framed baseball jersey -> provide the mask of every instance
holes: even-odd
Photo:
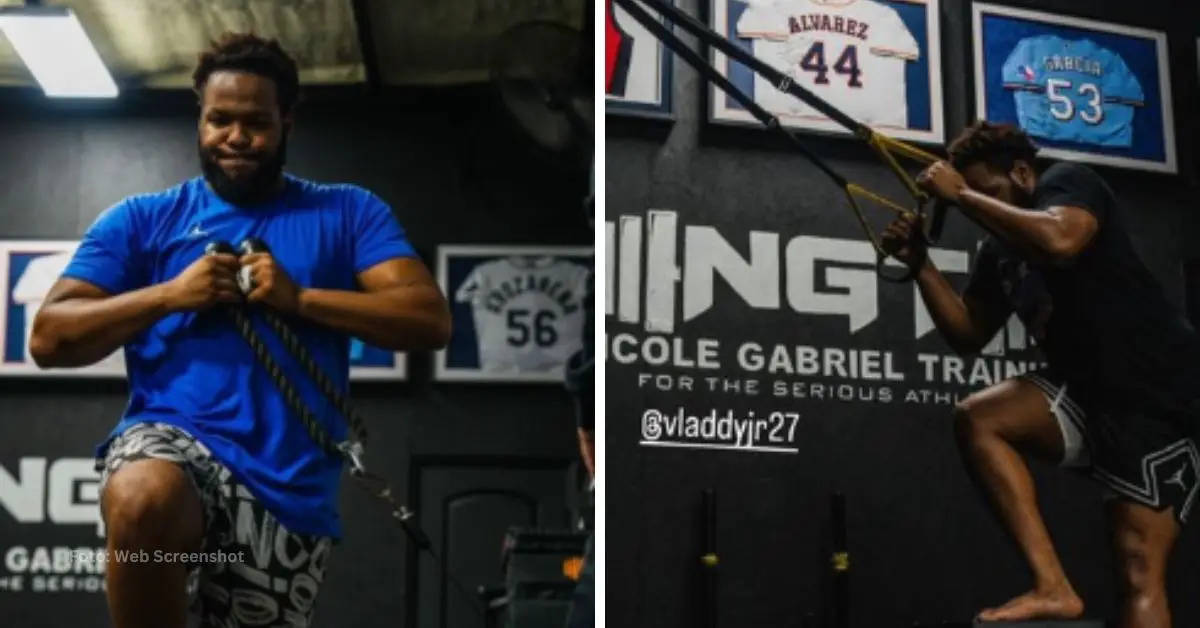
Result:
[[[443,381],[552,383],[562,385],[566,361],[582,347],[585,319],[584,300],[591,277],[594,252],[589,247],[523,246],[450,246],[439,247],[438,279],[451,304],[453,331],[448,347],[438,353],[435,363],[435,377]]]
[[[976,117],[1017,124],[1033,137],[1047,157],[1119,167],[1169,173],[1177,172],[1166,35],[1162,32],[976,2],[973,11],[975,92]]]
[[[606,112],[613,113],[657,117],[667,117],[671,111],[670,102],[673,53],[612,0],[603,0],[605,12],[605,78]],[[664,23],[670,28],[670,23],[664,19]]]
[[[944,141],[944,123],[939,18],[939,0],[712,0],[711,27],[734,43],[790,77],[796,83],[852,117],[886,135],[903,140],[939,144]],[[790,129],[849,134],[844,128],[723,53],[713,50],[710,57],[715,69]],[[715,122],[759,124],[751,114],[720,89],[710,85],[710,117]]]
[[[34,318],[50,289],[65,269],[78,245],[78,241],[0,241],[0,282],[5,298],[0,317],[0,376],[16,375],[50,377],[125,378],[124,352],[117,351],[95,364],[83,368],[64,370],[41,370],[33,361],[29,353],[29,341]],[[407,359],[405,354],[392,352],[367,345],[353,338],[350,344],[352,380],[404,380],[407,376]]]

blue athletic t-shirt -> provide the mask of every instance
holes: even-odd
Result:
[[[131,340],[124,349],[131,396],[123,418],[96,451],[102,456],[111,438],[134,423],[161,421],[191,432],[290,531],[341,538],[337,499],[342,462],[319,448],[308,436],[298,416],[288,410],[280,393],[254,358],[249,346],[218,310],[169,314]],[[274,202],[248,210],[229,205],[211,192],[201,177],[162,192],[132,196],[103,212],[88,230],[63,276],[87,282],[115,295],[171,280],[201,256],[208,242],[220,239],[234,245],[251,236],[265,241],[277,263],[300,288],[355,290],[357,273],[390,259],[417,256],[388,205],[370,192],[352,185],[325,185],[287,175],[285,190]],[[351,343],[347,335],[297,318],[287,319],[317,363],[343,392],[348,386]],[[339,440],[347,434],[346,420],[329,404],[257,314],[252,317],[277,362],[332,437]]]

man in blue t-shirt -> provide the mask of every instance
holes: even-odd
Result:
[[[319,184],[284,174],[283,167],[299,85],[296,63],[274,42],[248,35],[227,35],[202,56],[193,78],[201,106],[199,153],[203,175],[162,192],[130,196],[104,212],[90,228],[35,320],[29,350],[43,369],[92,365],[123,346],[131,395],[123,418],[97,449],[102,511],[107,531],[106,583],[111,619],[116,628],[228,625],[236,619],[260,625],[308,625],[331,545],[342,535],[336,505],[342,461],[317,447],[229,321],[215,306],[246,300],[252,309],[269,308],[282,316],[337,387],[347,390],[351,336],[394,352],[443,348],[451,328],[447,303],[386,203],[359,186]],[[343,440],[347,426],[255,312],[251,317],[278,363],[333,440]],[[210,241],[237,243],[251,237],[264,241],[271,251],[241,256],[204,254]]]

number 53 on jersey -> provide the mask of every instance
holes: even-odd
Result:
[[[976,118],[1017,124],[1038,141],[1044,157],[1172,173],[1177,171],[1165,33],[1156,31],[976,2],[973,7]]]
[[[1133,144],[1133,121],[1135,109],[1144,105],[1145,96],[1139,81],[1119,55],[1088,40],[1069,40],[1053,35],[1041,35],[1021,39],[1003,65],[1003,85],[1014,92],[1019,125],[1035,137],[1095,145],[1128,148]]]

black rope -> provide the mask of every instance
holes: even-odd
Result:
[[[280,393],[289,409],[297,415],[309,436],[323,451],[348,463],[352,475],[371,493],[389,506],[391,517],[397,521],[415,547],[428,553],[444,576],[463,596],[464,600],[478,615],[483,625],[487,625],[487,611],[479,605],[478,600],[452,573],[442,557],[435,551],[429,538],[416,522],[416,513],[397,500],[390,485],[385,479],[366,470],[362,461],[366,436],[365,426],[346,396],[342,394],[311,356],[295,334],[276,313],[264,309],[260,310],[269,326],[279,335],[287,351],[304,369],[327,399],[342,413],[358,441],[335,442],[300,396],[254,327],[245,304],[238,304],[222,308],[246,343],[250,346],[256,359]],[[206,254],[237,254],[229,243],[220,241],[207,244]],[[240,247],[243,252],[268,252],[260,241],[248,240]]]
[[[361,446],[365,448],[367,441],[367,432],[364,421],[329,377],[320,369],[298,337],[279,315],[272,311],[264,308],[259,310],[266,323],[280,339],[288,353],[296,359],[321,392],[345,418],[350,429]],[[242,254],[262,252],[269,253],[268,247],[260,240],[251,238],[243,241],[239,248]]]

